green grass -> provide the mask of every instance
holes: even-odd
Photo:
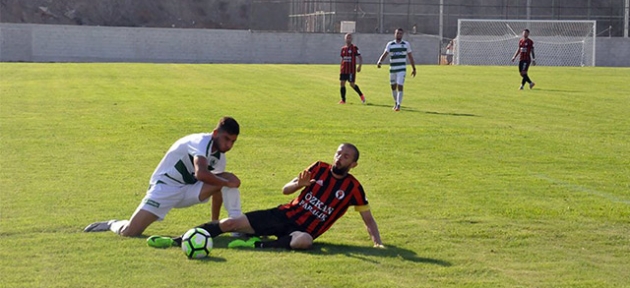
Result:
[[[338,105],[337,65],[164,65],[142,64],[42,64],[0,63],[0,271],[2,287],[175,287],[179,286],[246,287],[629,287],[630,272],[630,69],[533,67],[530,75],[538,83],[534,90],[517,91],[520,80],[515,67],[466,67],[420,66],[416,78],[407,78],[402,112],[393,113],[387,70],[366,65],[357,79],[370,104],[361,106],[357,95],[349,88],[347,105]],[[129,217],[144,195],[150,175],[170,144],[185,134],[211,130],[222,115],[232,115],[242,124],[241,136],[228,156],[228,169],[241,177],[243,206],[246,211],[276,206],[292,199],[280,193],[282,186],[315,160],[330,161],[339,142],[353,142],[361,149],[360,165],[352,172],[364,185],[387,250],[373,249],[359,215],[351,210],[331,230],[318,239],[312,252],[227,250],[228,236],[217,237],[211,259],[204,261],[189,261],[179,249],[158,250],[147,247],[143,238],[122,238],[110,233],[83,233],[81,228],[93,221]],[[209,219],[209,205],[202,205],[172,211],[164,221],[150,226],[146,234],[176,235]]]

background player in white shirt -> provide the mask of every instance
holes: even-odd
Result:
[[[394,111],[399,111],[403,98],[403,87],[406,74],[407,57],[413,69],[411,76],[415,77],[416,73],[416,69],[414,59],[411,53],[412,51],[410,44],[402,39],[404,32],[402,28],[395,29],[395,40],[388,42],[383,53],[380,57],[377,63],[377,68],[380,68],[383,60],[390,54],[390,81],[393,97],[395,102]]]
[[[235,175],[225,171],[226,162],[225,155],[232,147],[237,139],[240,129],[239,124],[232,117],[222,117],[212,133],[191,134],[180,139],[171,146],[151,176],[149,188],[144,198],[132,216],[130,220],[111,220],[92,223],[85,228],[85,232],[111,231],[122,236],[140,236],[148,226],[157,220],[162,220],[172,208],[181,208],[207,202],[211,196],[220,192],[229,217],[234,217],[241,214],[240,193],[238,189],[241,180]]]

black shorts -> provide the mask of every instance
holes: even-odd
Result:
[[[354,83],[356,78],[356,73],[351,73],[353,74],[340,74],[339,80],[342,81],[348,81]]]
[[[261,210],[245,213],[245,214],[251,226],[255,232],[254,234],[260,236],[266,236],[273,235],[277,237],[280,237],[288,235],[296,231],[304,232],[305,231],[292,221],[287,218],[284,213],[276,207],[271,209]]]
[[[519,61],[519,72],[527,72],[531,63],[531,61]]]

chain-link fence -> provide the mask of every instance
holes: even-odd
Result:
[[[457,20],[461,18],[474,19],[520,19],[543,20],[597,20],[597,36],[618,37],[624,36],[624,12],[625,0],[495,0],[479,1],[457,0],[295,0],[252,0],[250,30],[265,30],[324,33],[338,33],[348,29],[361,33],[392,33],[399,26],[411,33],[436,35],[446,39],[454,38],[457,33]]]
[[[177,0],[66,0],[62,1],[42,0],[0,0],[0,22],[103,26],[156,27],[251,30],[326,33],[339,33],[343,31],[352,31],[362,33],[392,33],[399,26],[410,33],[436,35],[445,40],[456,37],[458,19],[499,19],[560,20],[597,20],[597,36],[619,37],[624,35],[624,27],[629,0],[422,0]]]

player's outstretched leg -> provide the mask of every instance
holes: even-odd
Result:
[[[101,221],[92,223],[86,226],[83,231],[86,232],[98,232],[109,231],[110,229],[112,224],[118,220],[112,219],[114,220]]]
[[[251,237],[250,239],[246,240],[239,239],[231,241],[228,245],[228,248],[255,248],[256,242],[262,242],[260,238],[258,237]]]
[[[229,243],[227,248],[269,248],[292,249],[296,250],[311,249],[313,242],[313,237],[307,233],[297,231],[288,235],[280,237],[276,240],[268,241],[263,241],[257,237],[252,237],[246,241],[242,240],[235,240]]]
[[[154,235],[147,238],[147,245],[151,247],[158,248],[162,248],[177,247],[181,246],[181,237],[176,237],[174,238],[156,235]]]

